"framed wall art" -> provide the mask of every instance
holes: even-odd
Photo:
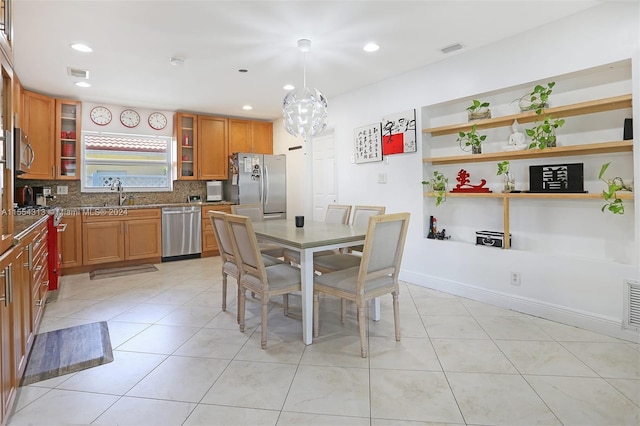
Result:
[[[381,123],[377,123],[355,129],[355,164],[371,162],[382,161],[382,148]]]
[[[383,155],[397,154],[417,151],[416,138],[416,114],[415,109],[383,117],[382,122],[382,151]]]

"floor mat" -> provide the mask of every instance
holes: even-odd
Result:
[[[107,322],[96,322],[53,331],[36,335],[32,349],[21,384],[22,386],[107,363],[113,361],[113,355]]]
[[[154,265],[150,264],[144,264],[142,265],[131,266],[125,267],[113,268],[101,269],[90,272],[90,280],[123,276],[143,273],[150,272],[159,271]]]

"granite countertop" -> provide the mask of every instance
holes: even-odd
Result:
[[[18,214],[14,216],[14,245],[17,244],[35,228],[47,220],[49,216],[45,209],[36,209],[24,214]]]
[[[151,208],[174,207],[181,207],[185,206],[189,207],[194,206],[204,206],[227,205],[231,205],[235,203],[225,201],[221,201],[219,202],[194,202],[190,203],[186,202],[182,203],[168,203],[146,204],[141,204],[127,205],[127,204],[120,206],[115,205],[101,206],[91,205],[85,206],[63,207],[63,209],[99,209],[103,208],[108,209],[142,209]]]

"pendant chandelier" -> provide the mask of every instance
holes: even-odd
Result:
[[[298,41],[298,48],[303,54],[303,87],[291,90],[285,97],[283,103],[283,124],[288,133],[294,136],[302,136],[306,142],[312,137],[320,134],[327,127],[327,101],[323,94],[316,88],[306,88],[306,54],[310,49],[311,41],[307,39],[302,39]]]

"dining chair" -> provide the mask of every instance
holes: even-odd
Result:
[[[212,210],[207,212],[212,224],[222,263],[222,310],[227,311],[227,281],[228,276],[232,276],[239,284],[239,277],[240,271],[237,265],[237,261],[234,253],[231,238],[225,220],[226,213]],[[265,266],[271,266],[282,262],[277,259],[267,255],[262,255]],[[240,314],[238,309],[237,316],[237,321],[240,322]],[[239,299],[240,289],[240,285],[238,284],[238,296],[237,300]]]
[[[240,204],[238,205],[232,205],[231,210],[232,214],[250,217],[249,218],[255,223],[264,221],[264,212],[261,204]],[[259,242],[261,253],[269,255],[278,258],[284,257],[284,248],[276,244],[261,241]]]
[[[353,214],[352,225],[359,227],[367,227],[368,225],[369,218],[376,215],[381,215],[385,214],[386,208],[383,206],[371,206],[357,205],[354,207]],[[348,250],[349,252],[354,251],[362,252],[363,248],[362,244],[357,246],[349,247]]]
[[[261,348],[266,350],[267,342],[267,316],[269,299],[274,296],[283,295],[284,313],[288,317],[288,294],[294,292],[301,291],[301,275],[299,269],[283,262],[270,266],[265,266],[251,221],[248,217],[230,214],[225,216],[226,223],[230,234],[234,252],[240,272],[238,310],[240,314],[240,331],[245,332],[245,317],[246,291],[248,290],[260,296],[261,306]]]
[[[348,224],[351,210],[351,205],[340,205],[332,204],[327,206],[324,222],[327,223],[331,223]],[[300,264],[300,254],[297,250],[285,249],[283,253],[284,261],[290,263]],[[319,256],[332,255],[339,252],[336,250],[325,250],[314,253],[314,258]]]
[[[392,294],[396,342],[400,340],[399,305],[398,301],[399,289],[398,279],[410,215],[409,213],[396,213],[392,214],[372,216],[369,220],[361,261],[359,266],[319,275],[314,278],[314,316],[313,326],[314,338],[319,335],[319,294],[322,293],[354,301],[357,307],[357,314],[361,346],[361,357],[367,357],[368,349],[368,339],[366,333],[367,324],[365,310],[369,300],[390,293]]]

